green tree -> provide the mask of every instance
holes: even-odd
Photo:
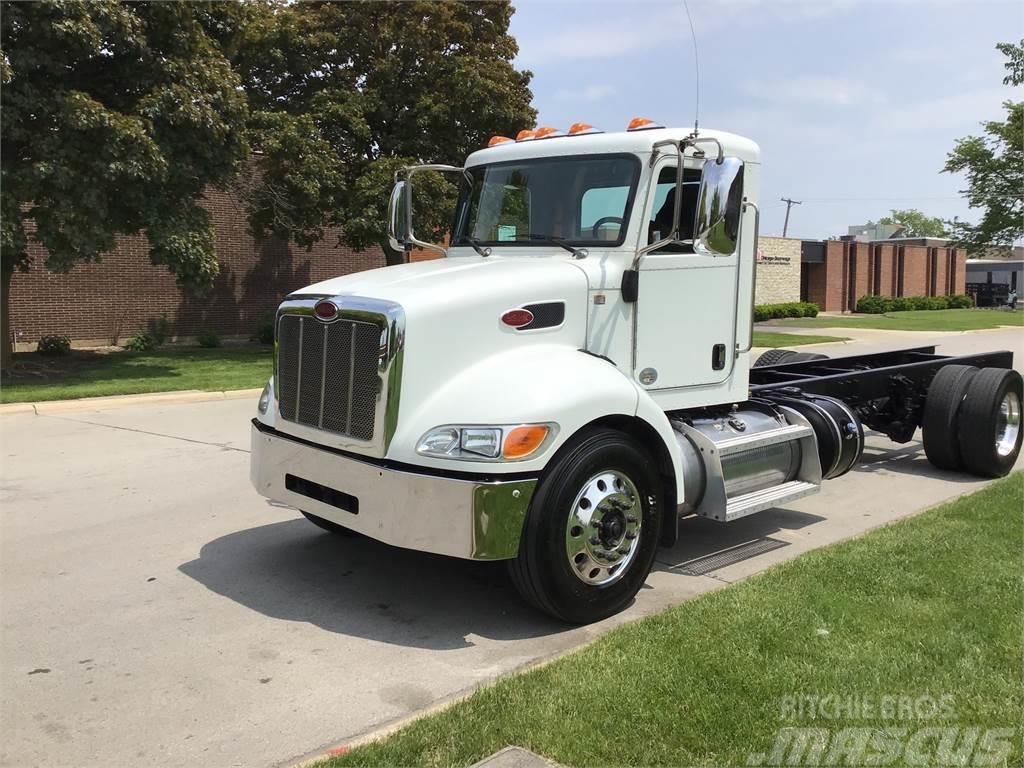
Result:
[[[949,233],[946,224],[941,218],[928,216],[916,209],[908,209],[904,210],[892,209],[889,216],[879,218],[879,224],[888,225],[901,225],[905,227],[903,236],[912,237],[947,237]]]
[[[289,237],[304,246],[323,238],[327,226],[340,226],[342,242],[357,249],[380,244],[392,264],[401,258],[387,247],[385,220],[387,202],[395,171],[403,165],[427,161],[460,165],[467,154],[484,146],[492,134],[512,135],[536,121],[528,86],[532,73],[513,68],[517,45],[507,28],[514,8],[507,2],[417,2],[387,3],[358,1],[338,3],[270,3],[231,44],[233,61],[242,78],[252,111],[250,138],[258,159],[242,186],[255,234]],[[449,226],[457,180],[423,175],[417,177],[414,215],[418,237],[440,239]]]
[[[64,0],[57,2],[5,3],[0,24],[2,159],[0,258],[2,265],[2,368],[10,367],[9,296],[13,271],[29,267],[29,241],[39,242],[48,252],[46,268],[65,273],[77,263],[97,260],[115,245],[117,234],[147,233],[153,263],[166,265],[183,285],[201,289],[211,284],[218,270],[209,215],[198,205],[205,187],[233,177],[247,151],[244,135],[247,109],[240,82],[220,48],[218,34],[232,37],[232,12],[207,3],[119,3],[110,1]]]
[[[970,250],[979,251],[990,245],[1011,245],[1024,236],[1024,123],[1024,103],[1007,100],[1003,104],[1006,114],[1004,121],[987,121],[982,124],[986,136],[969,136],[958,140],[944,167],[944,172],[965,173],[968,186],[963,192],[971,208],[982,209],[981,219],[975,224],[957,222],[953,233],[956,240]],[[1008,73],[1003,80],[1004,85],[1017,86],[1024,84],[1024,38],[1018,43],[1000,43],[995,47],[1009,59],[1005,64]]]

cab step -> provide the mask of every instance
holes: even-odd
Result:
[[[766,489],[733,497],[728,500],[724,513],[719,516],[712,514],[708,516],[714,519],[724,522],[728,522],[768,509],[775,507],[784,502],[792,501],[816,493],[820,490],[820,485],[800,480],[794,480]]]

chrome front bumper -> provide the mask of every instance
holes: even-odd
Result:
[[[294,439],[253,421],[251,436],[251,482],[261,495],[318,516],[391,545],[432,553],[479,560],[509,559],[516,556],[525,515],[537,482],[535,478],[504,481],[461,479],[393,469]]]

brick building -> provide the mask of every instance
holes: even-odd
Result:
[[[68,335],[78,345],[105,344],[124,340],[146,325],[147,319],[167,316],[176,337],[190,337],[201,331],[212,331],[224,336],[252,336],[259,315],[273,308],[291,291],[319,280],[385,265],[383,254],[378,248],[357,251],[337,245],[337,231],[328,231],[324,239],[309,250],[278,239],[256,241],[247,230],[246,214],[240,202],[228,193],[211,189],[204,204],[212,216],[221,271],[210,293],[197,298],[180,289],[166,267],[151,265],[145,235],[120,237],[116,248],[96,263],[76,265],[70,274],[53,274],[43,267],[47,253],[36,243],[30,245],[33,266],[27,273],[14,273],[11,290],[11,326],[19,349],[34,349],[39,337],[48,334]]]
[[[755,292],[755,304],[764,304],[792,302],[800,300],[801,263],[802,241],[797,239],[765,236],[759,236],[758,241]]]
[[[150,264],[145,235],[120,237],[116,248],[98,263],[77,265],[70,274],[52,274],[44,268],[46,253],[38,244],[31,244],[32,269],[14,275],[11,294],[11,326],[19,349],[34,349],[39,337],[48,334],[68,335],[78,345],[121,343],[152,319],[167,316],[176,338],[190,337],[204,330],[244,338],[253,334],[258,318],[275,307],[286,294],[311,283],[336,276],[383,266],[384,256],[378,248],[356,251],[336,244],[338,231],[329,231],[323,240],[308,250],[278,239],[257,241],[248,233],[245,212],[240,202],[227,192],[210,191],[204,203],[213,216],[221,272],[209,294],[194,297],[178,287],[166,268]],[[902,239],[868,242],[850,240],[810,241],[763,236],[758,241],[756,304],[806,300],[818,304],[822,311],[852,311],[862,295],[911,296],[965,293],[965,251],[948,247],[945,240]],[[433,257],[431,253],[414,254],[413,259]]]
[[[948,241],[932,238],[903,238],[891,240],[864,242],[851,240],[803,241],[801,252],[802,269],[800,299],[817,304],[822,311],[841,312],[854,310],[858,299],[864,295],[899,296],[933,296],[965,293],[966,271],[966,250],[948,247]]]

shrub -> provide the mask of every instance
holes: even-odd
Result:
[[[887,297],[867,295],[861,297],[857,302],[856,307],[856,311],[861,313],[876,314],[881,314],[891,310],[892,300]]]
[[[153,341],[154,346],[160,346],[170,337],[172,328],[165,314],[158,318],[150,318],[147,322],[147,333]]]
[[[219,335],[212,331],[204,331],[197,334],[196,339],[200,347],[207,348],[215,348],[220,346],[221,342]]]
[[[974,304],[971,296],[966,294],[955,294],[947,297],[949,309],[958,309],[971,308]]]
[[[151,351],[156,345],[155,341],[147,330],[139,330],[125,342],[125,348],[131,351]]]
[[[754,322],[761,322],[766,320],[783,318],[812,317],[817,316],[819,310],[816,304],[805,302],[790,302],[786,303],[756,305],[754,309]]]
[[[274,343],[275,312],[266,312],[257,317],[255,332],[253,338],[261,344],[269,345]]]
[[[71,344],[70,340],[67,336],[59,335],[46,335],[41,337],[37,345],[37,350],[40,354],[50,356],[61,356],[70,354],[71,348]]]
[[[904,311],[937,310],[942,310],[950,308],[967,308],[973,306],[971,298],[965,295],[956,295],[952,296],[931,296],[899,297],[863,296],[857,301],[856,312],[875,314]]]

